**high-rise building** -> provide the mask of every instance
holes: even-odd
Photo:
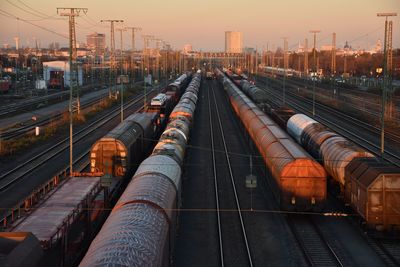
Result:
[[[60,45],[59,42],[53,42],[49,44],[49,49],[52,50],[58,50],[60,49]]]
[[[242,34],[241,32],[233,31],[226,31],[225,34],[225,52],[228,53],[240,53],[242,52],[243,44]]]
[[[192,45],[190,44],[185,44],[183,50],[184,53],[187,54],[193,50],[192,47]]]
[[[95,33],[87,35],[87,48],[93,51],[97,54],[101,54],[104,53],[105,48],[106,44],[105,35],[106,34]]]

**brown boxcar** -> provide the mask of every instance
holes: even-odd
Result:
[[[278,124],[282,129],[286,129],[288,120],[293,116],[296,114],[292,109],[285,107],[278,107],[280,108],[270,110],[270,115],[274,121],[278,123]]]
[[[357,158],[352,161],[348,166],[346,171],[347,187],[349,187],[346,191],[346,199],[350,204],[365,220],[369,226],[374,226],[379,229],[391,229],[400,226],[400,168],[391,166],[387,163],[376,160],[374,163],[371,159]]]

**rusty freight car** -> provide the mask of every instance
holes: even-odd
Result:
[[[323,167],[309,155],[298,145],[275,123],[266,115],[242,92],[228,79],[224,78],[222,73],[218,72],[219,77],[223,79],[223,83],[227,92],[234,111],[240,119],[242,124],[253,141],[259,152],[262,156],[267,167],[273,179],[272,185],[282,208],[288,210],[321,210],[326,199],[326,189],[327,175]]]

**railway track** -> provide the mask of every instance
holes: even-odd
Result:
[[[368,115],[376,117],[378,119],[380,119],[381,106],[380,102],[381,96],[368,93],[362,91],[358,91],[366,98],[353,95],[354,90],[342,88],[335,88],[340,91],[339,97],[339,101],[350,104],[357,103],[351,107],[364,113],[368,113]],[[295,90],[299,88],[306,89],[308,93],[312,93],[312,87],[313,85],[311,81],[307,81],[291,78],[293,79],[286,79],[286,85],[291,87]],[[318,82],[315,89],[319,91],[319,94],[323,96],[331,94],[334,88],[325,88],[318,85]],[[276,81],[281,83],[283,78],[277,76]],[[400,118],[395,116],[392,118],[398,122]],[[396,98],[394,105],[398,105],[398,101]]]
[[[210,136],[213,165],[214,182],[216,203],[217,221],[220,256],[220,266],[253,266],[253,262],[250,250],[247,236],[233,174],[223,127],[215,94],[212,86],[208,86],[208,93],[209,120],[211,132]],[[213,105],[211,102],[210,89],[212,92]]]
[[[65,97],[69,98],[69,92],[68,90],[64,90],[60,91],[59,89],[54,89],[59,91],[50,94],[39,96],[31,97],[22,101],[1,106],[0,109],[0,118],[3,117],[8,116],[12,114],[17,113],[24,109],[29,108],[27,107],[33,108],[42,103],[46,101],[50,101],[58,99],[62,99]],[[86,85],[81,88],[81,92],[84,92],[89,91],[96,87],[97,87],[101,86],[98,84],[94,84],[89,85]]]
[[[10,170],[4,173],[0,177],[0,192],[6,191],[7,189],[16,184],[26,175],[31,172],[43,165],[48,163],[49,160],[60,154],[69,148],[69,136],[45,150],[21,164],[17,167]],[[120,107],[115,107],[107,114],[102,116],[89,124],[82,129],[74,133],[73,138],[74,144],[78,142],[93,132],[99,127],[105,124],[114,118],[120,115]],[[125,104],[124,107],[125,110],[140,102],[143,98],[143,95],[139,95]],[[150,94],[154,89],[149,92]],[[141,104],[140,109],[143,107]]]
[[[362,234],[365,240],[368,244],[378,255],[384,262],[386,266],[394,267],[399,266],[400,266],[400,243],[398,238],[388,239],[390,238],[378,238],[372,237],[366,234]]]
[[[366,241],[386,264],[389,266],[400,266],[400,247],[398,238],[389,239],[387,238],[375,238],[361,233],[364,237]],[[360,137],[355,133],[346,129],[345,128],[333,123],[324,117],[316,116],[318,120],[335,130],[339,129],[340,131],[345,132],[353,138],[350,138],[361,146],[378,154],[379,154],[379,146],[370,141]],[[342,119],[361,127],[365,130],[371,131],[370,126],[364,122],[358,123],[360,121],[353,118],[334,109],[316,103],[316,107],[323,109],[328,112],[334,112],[340,114]],[[294,94],[289,92],[292,100],[287,99],[286,102],[295,109],[309,115],[309,109],[303,106],[301,101],[304,101],[310,105],[312,104],[310,100],[306,98],[300,99],[296,98]],[[386,150],[385,153],[394,158],[394,160],[385,155],[385,158],[394,164],[399,166],[400,158],[399,156]],[[280,99],[280,94],[273,90],[268,91],[273,94],[275,98]],[[278,101],[274,102],[279,105]]]
[[[368,139],[361,137],[359,133],[349,130],[328,118],[322,116],[316,115],[315,119],[320,122],[331,128],[331,129],[340,133],[354,142],[358,145],[372,152],[377,155],[380,155],[380,145]],[[370,129],[374,126],[372,126],[336,110],[325,106],[316,102],[315,104],[318,109],[330,114],[335,114],[350,125],[356,125],[363,131],[369,132],[375,135],[379,134],[375,131]],[[291,107],[298,111],[307,115],[312,116],[309,110],[312,103],[312,101],[306,98],[302,98],[290,92],[286,91],[286,103]],[[383,157],[394,165],[400,166],[400,156],[393,151],[386,149]],[[275,89],[265,89],[263,86],[261,89],[266,91],[274,96],[275,101],[271,99],[275,104],[280,105],[282,97]],[[394,142],[400,141],[400,136],[387,133],[384,134],[389,137]]]
[[[317,225],[313,222],[311,218],[301,215],[298,216],[290,215],[288,217],[288,224],[303,253],[306,259],[310,266],[347,266],[343,261],[342,257],[336,251],[328,241],[323,234]]]
[[[45,118],[29,125],[26,125],[15,129],[11,129],[2,133],[1,134],[1,138],[4,140],[8,140],[20,137],[28,133],[29,132],[33,132],[36,126],[43,126],[47,125],[53,121],[60,119],[64,115],[61,113],[57,113],[59,114],[52,115]],[[93,105],[99,103],[103,100],[104,97],[108,96],[108,92],[103,94],[99,95],[99,97],[83,104],[82,104],[81,108],[84,109]]]
[[[37,105],[44,102],[44,101],[48,101],[55,98],[61,98],[64,96],[69,95],[69,91],[64,91],[60,92],[57,92],[53,94],[48,94],[50,95],[36,97],[19,102],[6,105],[0,107],[0,117],[8,116],[11,114],[18,112],[21,108],[25,108],[28,106],[32,106]]]
[[[376,134],[380,134],[380,128],[376,127],[376,126],[356,118],[338,110],[328,106],[323,105],[316,101],[315,106],[321,109],[323,109],[329,112],[338,114],[342,117],[344,117],[348,120],[351,120],[355,122],[359,126],[369,131],[373,131]],[[294,97],[294,99],[300,99],[305,102],[306,102],[310,105],[312,105],[312,100],[311,100],[306,97],[299,95],[293,93],[293,91],[286,91],[286,94],[288,94]],[[400,143],[400,134],[395,133],[393,132],[385,131],[385,135],[389,136],[390,138],[399,143]],[[291,81],[286,81],[286,85],[290,85]],[[260,82],[265,84],[265,80]],[[296,86],[292,86],[294,89],[298,87]],[[365,110],[360,110],[360,112],[365,112]],[[378,116],[380,118],[380,114],[377,114]]]

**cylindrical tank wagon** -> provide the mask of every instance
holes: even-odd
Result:
[[[335,133],[324,126],[303,114],[297,114],[288,120],[287,127],[292,136],[316,158],[323,163],[327,171],[333,179],[340,187],[346,203],[349,203],[356,212],[360,214],[368,226],[372,226],[381,229],[400,228],[400,214],[397,207],[400,207],[400,168],[391,165],[377,158],[369,152]]]

